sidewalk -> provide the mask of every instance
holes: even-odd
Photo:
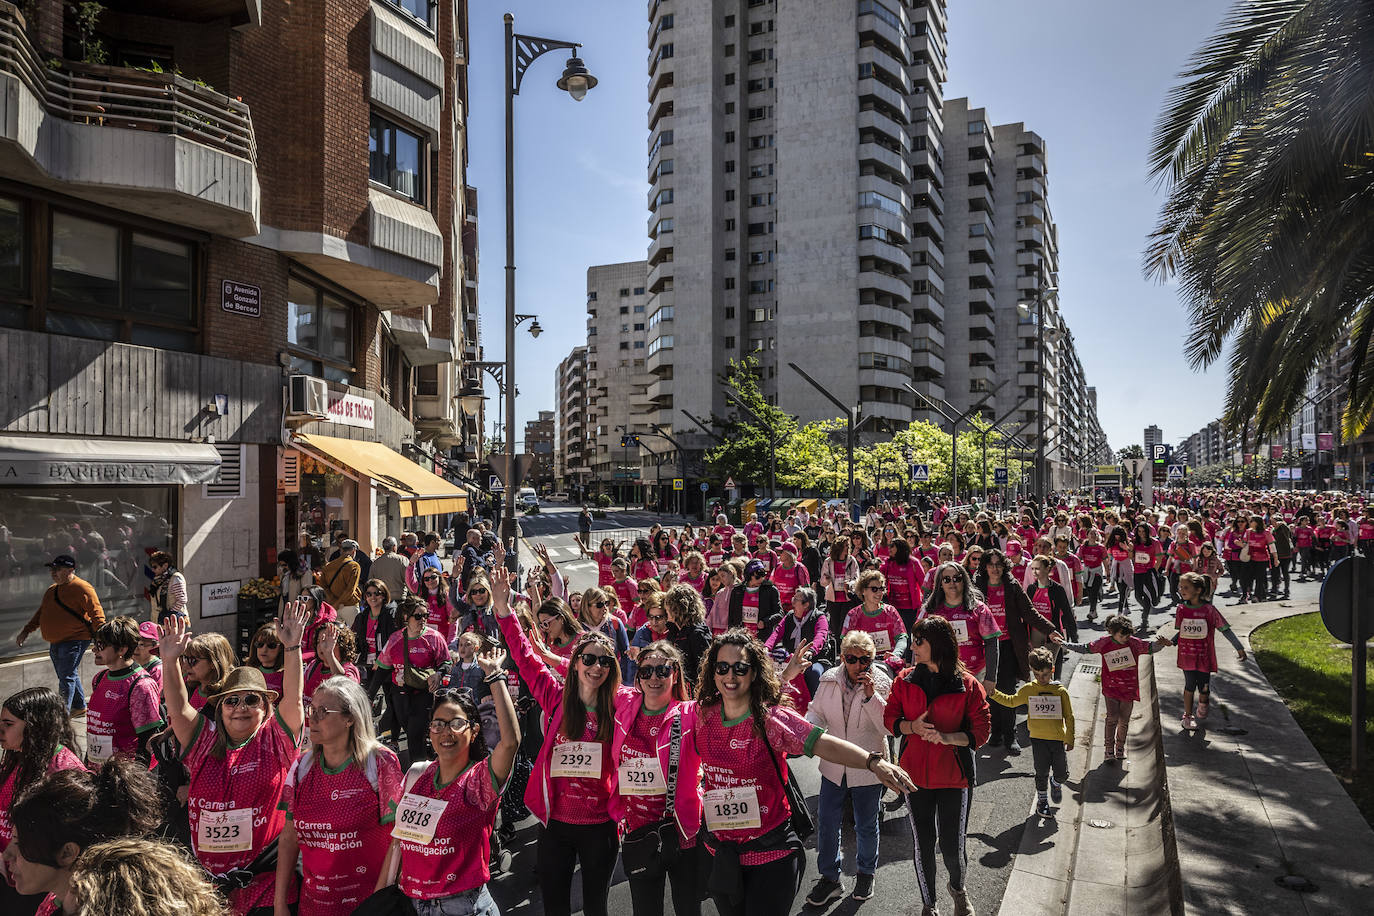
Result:
[[[1133,712],[1126,767],[1101,764],[1102,708],[1095,659],[1085,658],[1069,686],[1077,720],[1077,747],[1070,757],[1070,782],[1056,822],[1029,819],[1000,913],[1004,916],[1046,916],[1073,913],[1342,913],[1368,912],[1374,884],[1374,834],[1335,776],[1328,769],[1254,661],[1238,662],[1228,643],[1218,637],[1219,671],[1212,680],[1213,712],[1194,735],[1181,730],[1183,678],[1170,648],[1141,665],[1141,700]],[[1296,600],[1220,608],[1250,654],[1249,633],[1267,621],[1317,610],[1316,585],[1295,586]],[[1302,876],[1317,886],[1312,893],[1299,893],[1277,886],[1274,879],[1286,875]]]

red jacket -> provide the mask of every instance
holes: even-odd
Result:
[[[921,664],[907,669],[894,681],[884,714],[884,724],[891,733],[899,719],[915,720],[928,711],[927,721],[941,732],[966,732],[970,737],[969,747],[963,747],[930,743],[914,735],[902,736],[903,743],[899,762],[918,787],[927,789],[968,787],[974,785],[973,751],[988,740],[990,732],[990,715],[984,687],[967,671],[951,679],[942,678]]]

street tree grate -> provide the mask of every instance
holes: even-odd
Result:
[[[1100,664],[1083,662],[1078,667],[1078,671],[1087,676],[1096,676],[1100,674],[1101,670]]]

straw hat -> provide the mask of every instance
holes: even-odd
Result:
[[[228,675],[218,686],[213,694],[207,695],[206,700],[215,700],[230,693],[243,692],[250,692],[268,695],[273,703],[280,697],[278,692],[269,688],[262,673],[256,668],[241,666],[233,669]]]

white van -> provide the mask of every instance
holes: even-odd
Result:
[[[526,508],[533,507],[537,507],[539,503],[536,491],[532,488],[528,487],[523,487],[517,493],[516,502],[521,506]]]

